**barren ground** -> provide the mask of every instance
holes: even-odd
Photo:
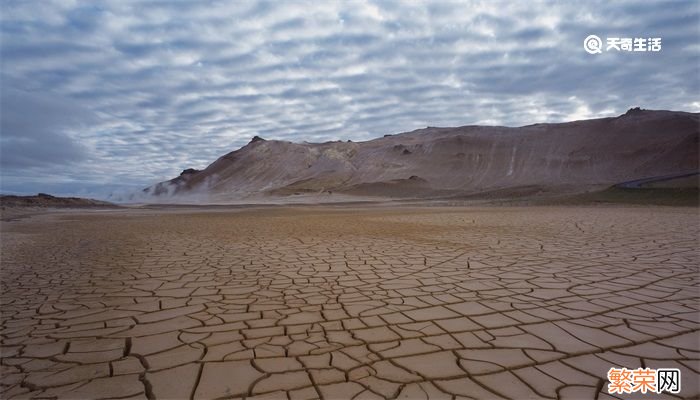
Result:
[[[1,397],[117,398],[208,398],[253,397],[302,399],[377,398],[541,398],[607,398],[607,370],[611,367],[668,367],[682,370],[681,398],[700,396],[699,220],[697,208],[597,206],[449,208],[429,207],[313,207],[213,210],[120,210],[108,212],[66,212],[1,223]],[[660,398],[664,395],[636,395],[640,398]]]

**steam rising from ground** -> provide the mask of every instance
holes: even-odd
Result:
[[[162,182],[144,189],[138,190],[130,190],[112,193],[107,199],[112,202],[126,204],[136,204],[145,203],[152,204],[156,203],[165,204],[209,204],[215,202],[215,198],[212,194],[212,190],[219,181],[219,174],[214,174],[205,178],[202,182],[195,184],[189,184],[186,179],[175,179],[168,181]]]

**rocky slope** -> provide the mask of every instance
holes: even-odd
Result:
[[[362,142],[295,143],[255,138],[247,145],[223,156],[201,171],[190,169],[173,179],[144,189],[144,193],[159,201],[195,199],[216,202],[258,198],[291,198],[302,195],[329,196],[350,195],[395,198],[429,198],[471,195],[492,192],[506,196],[542,192],[580,192],[642,178],[697,172],[700,129],[700,113],[642,110],[637,108],[617,117],[550,124],[537,124],[520,127],[468,126],[453,128],[427,128]]]

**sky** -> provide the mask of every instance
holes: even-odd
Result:
[[[429,126],[457,126],[477,124],[514,126],[620,115],[632,107],[700,112],[700,1],[562,1],[558,2],[440,1],[29,1],[0,1],[0,192],[26,194],[41,192],[102,198],[125,193],[177,176],[184,168],[203,168],[219,157],[246,144],[253,137],[293,141],[365,140]],[[661,51],[607,51],[607,38],[661,38]],[[583,41],[590,35],[598,35],[604,44],[599,54],[588,54]]]

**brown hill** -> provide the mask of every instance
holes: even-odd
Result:
[[[155,201],[182,201],[195,200],[217,202],[267,198],[288,199],[301,195],[348,197],[341,195],[395,198],[428,198],[473,195],[481,193],[528,194],[539,192],[574,193],[650,177],[680,175],[698,171],[698,153],[700,133],[700,113],[642,110],[636,108],[616,117],[551,124],[537,124],[520,127],[468,126],[453,128],[427,128],[363,142],[296,143],[255,138],[245,146],[220,158],[203,170],[185,170],[179,177],[144,189],[144,193],[155,197]]]
[[[45,207],[68,208],[101,207],[117,207],[115,204],[104,201],[84,198],[72,197],[58,197],[43,193],[39,193],[36,195],[25,196],[9,195],[0,195],[0,206],[5,207]]]

